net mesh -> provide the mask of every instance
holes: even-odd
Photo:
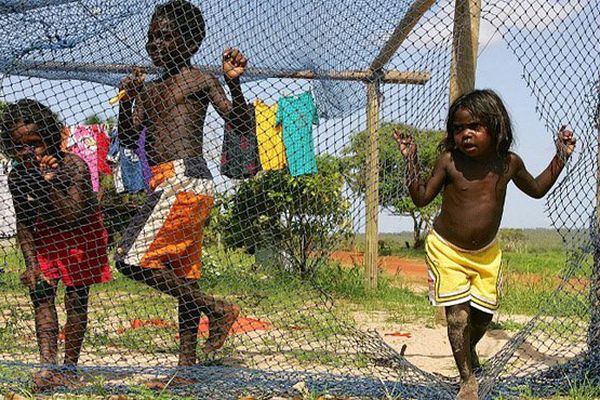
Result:
[[[360,398],[455,398],[457,377],[420,369],[349,311],[339,287],[363,286],[361,268],[346,269],[331,261],[330,253],[365,229],[366,164],[369,154],[367,131],[367,85],[377,85],[380,106],[379,205],[397,210],[408,192],[403,182],[404,165],[396,149],[390,150],[391,130],[398,126],[416,136],[422,170],[426,171],[445,127],[452,54],[454,1],[253,1],[234,3],[216,0],[192,2],[200,7],[207,33],[201,43],[189,34],[200,23],[178,6],[157,8],[157,1],[0,1],[0,77],[5,161],[0,179],[2,255],[0,333],[0,383],[11,390],[47,383],[47,390],[85,394],[132,393],[143,384],[156,379],[175,395],[214,398],[292,396],[313,391]],[[536,102],[536,111],[550,142],[561,122],[568,121],[578,140],[578,149],[547,199],[547,214],[564,241],[567,261],[527,323],[486,363],[480,377],[480,398],[519,395],[525,388],[541,396],[568,390],[575,384],[594,381],[598,375],[598,286],[597,249],[598,59],[600,8],[594,1],[499,1],[482,3],[481,21],[492,26],[521,65],[523,79]],[[405,16],[421,6],[426,10],[381,70],[368,70]],[[227,68],[246,66],[240,82],[224,76],[222,62],[225,48],[239,48],[244,55],[226,51]],[[49,287],[41,276],[63,279],[63,284]],[[435,215],[438,205],[419,213],[424,219]],[[34,275],[21,276],[34,265],[45,272]],[[121,86],[128,89],[121,98],[111,102]],[[393,72],[405,74],[394,81]]]

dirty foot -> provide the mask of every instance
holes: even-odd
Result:
[[[471,376],[467,381],[460,383],[460,389],[456,398],[458,400],[478,400],[478,389],[479,389],[477,380],[475,376]]]
[[[34,374],[33,379],[34,391],[40,392],[52,389],[58,387],[62,387],[73,388],[77,386],[79,382],[79,379],[77,375],[74,371],[48,370],[41,370]]]
[[[209,336],[206,341],[203,349],[203,353],[207,354],[219,349],[223,346],[231,328],[239,316],[240,308],[236,305],[231,305],[226,308],[222,314],[217,317],[213,317],[209,323]]]

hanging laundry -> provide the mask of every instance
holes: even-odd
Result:
[[[10,171],[10,161],[3,158],[0,162],[0,238],[8,238],[16,235],[16,219],[12,196],[9,191],[8,184],[8,175]]]
[[[124,187],[121,170],[119,162],[120,155],[119,152],[119,143],[118,138],[116,135],[116,131],[111,132],[111,141],[108,154],[107,159],[112,168],[113,185],[116,193],[122,193],[126,191]]]
[[[114,163],[113,172],[113,180],[117,193],[121,193],[125,192],[134,193],[144,190],[147,188],[142,171],[142,165],[139,157],[136,151],[121,146],[117,135],[116,130],[111,135],[111,141],[110,148],[107,159]]]
[[[314,147],[312,131],[312,124],[318,124],[317,110],[310,92],[306,92],[296,96],[289,96],[280,98],[276,118],[276,124],[282,126],[283,130],[283,138],[289,171],[292,176],[298,176],[317,172],[316,158],[314,152]]]
[[[234,127],[230,122],[226,121],[224,129],[224,135],[220,169],[222,174],[232,179],[246,179],[254,176],[260,171],[260,164],[258,152],[255,125],[254,107],[249,105],[247,110],[248,114],[243,120],[248,122],[244,126]]]
[[[145,145],[147,132],[147,128],[143,128],[137,141],[137,148],[134,150],[138,157],[140,161],[142,173],[147,188],[151,187],[150,186],[150,182],[152,175],[147,157],[145,150]]]
[[[284,147],[281,128],[276,125],[276,116],[278,105],[274,104],[270,106],[260,100],[256,100],[254,104],[255,108],[256,135],[259,157],[262,169],[266,171],[271,170],[280,170],[286,167],[285,149]]]
[[[77,155],[83,159],[89,167],[92,181],[93,191],[98,192],[100,187],[99,178],[99,174],[111,174],[111,169],[106,160],[110,142],[105,132],[100,125],[78,125],[73,130],[71,135],[72,145],[68,150]]]
[[[95,125],[93,129],[96,129],[97,151],[97,155],[98,169],[99,173],[106,174],[111,174],[112,172],[111,168],[107,161],[107,156],[110,144],[110,140],[107,134],[105,129],[99,125]]]

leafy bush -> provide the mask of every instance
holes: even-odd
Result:
[[[515,229],[509,228],[507,229],[501,229],[499,232],[499,237],[503,250],[506,251],[520,253],[527,249],[527,237],[522,229]]]
[[[305,277],[312,276],[322,259],[337,242],[351,230],[351,223],[349,219],[349,202],[343,195],[344,180],[337,159],[331,156],[318,156],[317,161],[319,173],[315,174],[293,177],[286,171],[269,171],[241,183],[233,194],[223,196],[218,203],[223,212],[214,219],[211,229],[219,230],[226,248],[243,248],[253,253],[267,247],[275,257],[274,262],[280,263]]]

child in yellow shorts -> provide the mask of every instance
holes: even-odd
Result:
[[[473,370],[480,366],[475,347],[483,336],[498,305],[498,278],[501,261],[501,252],[496,239],[503,212],[507,186],[511,180],[525,194],[538,199],[546,194],[556,181],[575,145],[574,134],[562,126],[556,141],[557,152],[546,169],[535,178],[527,170],[521,158],[510,150],[513,138],[510,119],[502,100],[492,90],[476,90],[458,98],[450,107],[447,120],[447,135],[440,147],[441,151],[430,177],[426,180],[420,174],[415,142],[412,137],[395,130],[394,137],[407,161],[407,183],[412,200],[418,208],[428,204],[442,191],[442,208],[434,223],[434,231],[427,237],[426,248],[430,273],[431,291],[430,297],[433,305],[445,306],[449,339],[460,376],[459,399],[478,399],[478,383]]]

